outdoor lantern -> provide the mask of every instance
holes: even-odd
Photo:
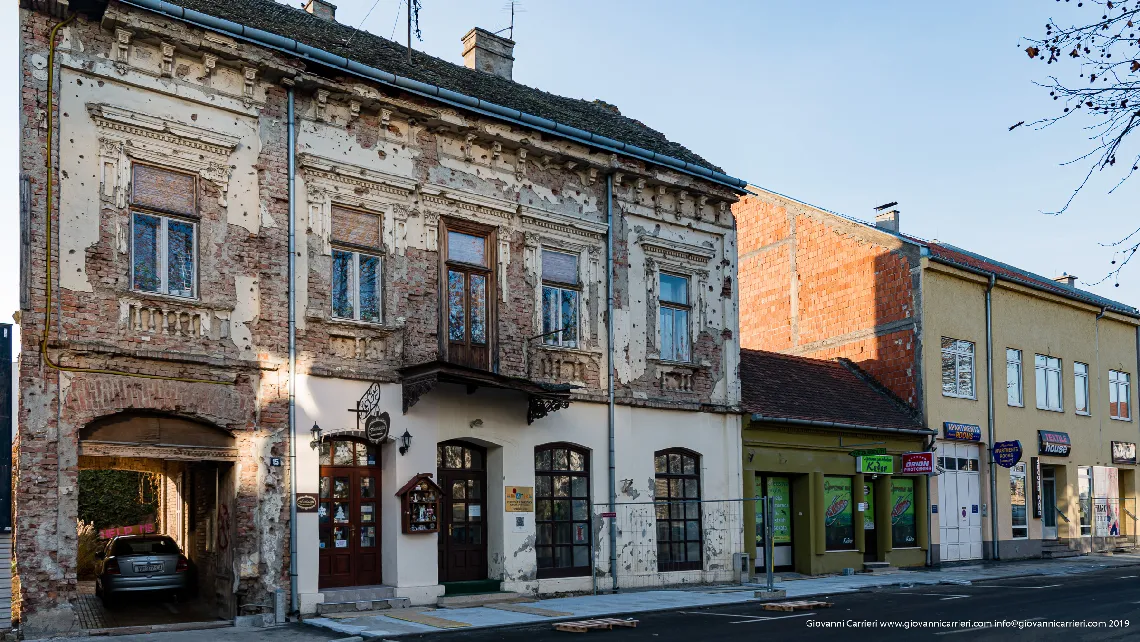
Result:
[[[400,446],[399,451],[401,455],[406,455],[406,454],[410,448],[410,443],[413,436],[406,430],[399,438],[402,445]]]
[[[310,445],[312,449],[317,449],[321,441],[322,430],[318,424],[314,423],[310,431],[312,438]]]

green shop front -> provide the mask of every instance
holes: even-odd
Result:
[[[924,566],[927,562],[928,536],[928,471],[934,464],[927,449],[932,432],[916,426],[908,433],[865,426],[840,429],[800,422],[746,418],[743,434],[744,497],[771,497],[773,563],[775,570],[815,575],[840,572],[847,567],[862,571],[865,563],[881,562],[894,567]],[[757,570],[764,570],[765,550],[764,510],[758,501],[751,501],[745,506],[745,537]]]

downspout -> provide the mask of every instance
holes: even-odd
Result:
[[[288,244],[289,257],[288,266],[288,338],[289,384],[288,422],[289,438],[290,496],[290,577],[291,613],[295,614],[299,612],[297,558],[297,534],[296,487],[297,483],[296,414],[295,396],[296,392],[296,269],[295,164],[295,96],[293,84],[290,80],[287,84],[288,104],[287,110],[288,206],[289,211]]]
[[[614,261],[613,256],[614,248],[613,239],[614,231],[613,208],[613,176],[611,172],[606,178],[607,252],[607,314],[606,318],[607,334],[608,427],[609,449],[608,457],[609,467],[609,513],[616,513],[616,497],[617,493],[615,439],[614,365]],[[618,590],[617,564],[617,547],[616,518],[611,518],[609,529],[610,566],[613,592]]]
[[[1099,320],[1105,316],[1107,307],[1102,305],[1101,311],[1096,316],[1094,320],[1095,351],[1096,357],[1097,379],[1097,404],[1101,403],[1102,385],[1102,380],[1103,376],[1101,368],[1101,362],[1099,352]],[[1103,422],[1104,412],[1097,412],[1098,424],[1098,452],[1102,452],[1103,440]],[[1094,404],[1087,400],[1090,412],[1095,407]]]
[[[992,310],[992,291],[996,282],[996,275],[990,272],[989,281],[985,294],[986,352],[987,372],[988,428],[988,447],[989,451],[988,466],[990,493],[990,510],[989,515],[991,528],[992,560],[1000,560],[999,549],[997,513],[997,490],[995,462],[993,455],[993,445],[995,441],[995,413],[993,363]]]

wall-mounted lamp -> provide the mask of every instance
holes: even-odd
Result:
[[[310,447],[313,449],[317,449],[319,446],[321,441],[322,431],[318,424],[314,423],[310,431],[312,437],[312,441],[310,443]]]
[[[483,423],[482,419],[476,419],[469,422],[469,427],[472,429],[482,427]]]
[[[401,455],[406,455],[406,454],[410,448],[410,444],[412,436],[406,429],[405,432],[398,438],[401,444],[399,451]]]

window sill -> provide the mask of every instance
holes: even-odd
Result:
[[[679,361],[663,359],[658,357],[647,357],[645,361],[667,367],[679,367],[693,369],[709,369],[710,365],[687,361]]]
[[[200,305],[201,301],[199,297],[186,297],[147,291],[133,290],[128,291],[127,295],[138,297],[145,299],[152,299],[156,301],[169,302],[178,302],[195,305]]]
[[[539,344],[537,349],[554,352],[578,354],[589,356],[597,356],[602,354],[602,349],[590,349],[579,347],[562,346],[547,344]]]
[[[1011,404],[1007,402],[1007,406],[1010,407],[1019,408],[1023,408],[1026,406],[1023,404]]]
[[[971,396],[963,395],[950,394],[943,392],[942,396],[949,398],[952,398],[977,401],[977,396],[975,395]]]
[[[369,330],[386,331],[390,332],[401,329],[401,326],[388,325],[381,322],[372,322],[318,315],[310,315],[306,318],[322,321],[327,324],[347,328],[365,329]]]
[[[1042,411],[1059,413],[1063,414],[1065,412],[1063,408],[1057,409],[1051,408],[1047,408],[1039,407],[1038,405],[1037,409]]]
[[[1110,414],[1110,420],[1131,423],[1132,421],[1131,417],[1126,418],[1120,417],[1112,417]]]
[[[1087,412],[1075,411],[1076,416],[1091,417],[1091,413]]]

